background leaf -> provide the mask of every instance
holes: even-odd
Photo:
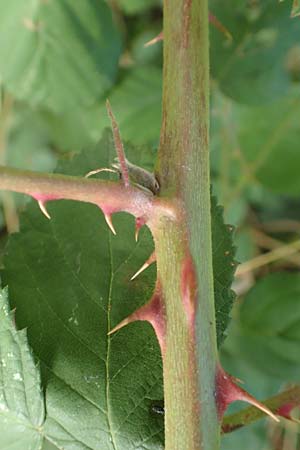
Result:
[[[298,119],[300,112],[300,100],[299,93],[291,91],[290,96],[274,103],[270,106],[249,109],[243,108],[239,110],[239,128],[238,137],[243,154],[245,158],[249,173],[254,175],[262,185],[274,192],[285,194],[299,195],[300,187],[300,180],[298,174],[298,168],[300,163],[299,142],[299,123]]]
[[[32,105],[43,105],[55,111],[61,111],[82,106],[90,105],[110,87],[115,79],[120,51],[120,36],[113,23],[110,9],[104,0],[54,0],[50,2],[13,0],[8,3],[1,0],[0,35],[0,71],[1,77],[6,87],[16,98],[26,100]]]
[[[300,128],[297,118],[300,111],[300,103],[299,92],[295,89],[290,89],[289,95],[268,105],[257,107],[241,105],[223,96],[216,89],[213,96],[212,121],[212,150],[211,154],[214,188],[221,203],[225,206],[226,220],[237,225],[242,224],[249,209],[249,203],[257,203],[258,198],[265,199],[264,209],[268,210],[271,204],[283,200],[273,194],[298,197],[300,189],[299,177],[297,168],[300,163],[298,147],[298,139]],[[295,209],[288,208],[290,213]],[[287,209],[285,215],[289,213]]]
[[[109,96],[111,104],[117,118],[123,139],[128,140],[134,144],[157,144],[159,139],[161,112],[161,71],[152,65],[126,71],[123,78]],[[103,129],[110,125],[104,101],[96,103],[92,106],[83,110],[75,109],[62,114],[54,114],[46,111],[43,116],[50,135],[57,146],[62,149],[76,151],[95,143],[100,139]]]
[[[284,389],[291,382],[299,382],[300,357],[299,348],[299,315],[300,277],[298,273],[290,273],[278,272],[266,276],[257,282],[241,302],[236,303],[233,313],[234,318],[229,329],[229,335],[221,349],[221,360],[223,365],[228,372],[236,376],[244,382],[243,387],[256,397],[263,400]],[[274,442],[278,442],[279,437],[289,436],[291,432],[290,422],[282,421],[273,429],[267,420],[263,420],[222,437],[222,450],[243,448],[249,450],[256,448],[274,448]],[[244,406],[238,402],[230,407],[229,413],[238,411]],[[293,423],[293,433],[297,433],[297,425]]]
[[[0,333],[1,337],[0,342],[0,444],[2,449],[5,450],[9,448],[13,450],[40,450],[43,439],[42,428],[44,420],[44,403],[40,385],[40,378],[39,371],[35,364],[30,350],[27,343],[26,331],[17,331],[15,328],[13,315],[9,309],[7,297],[7,290],[0,291]]]
[[[300,354],[299,350],[300,340],[300,312],[299,308],[300,290],[300,277],[298,273],[275,273],[267,276],[255,284],[246,296],[239,310],[239,319],[235,324],[226,343],[230,352],[235,354],[235,358],[241,365],[244,360],[249,365],[258,369],[263,375],[272,377],[283,382],[299,381],[300,373]]]
[[[245,0],[230,0],[223,2],[212,0],[210,6],[212,12],[230,32],[233,37],[232,41],[227,40],[221,32],[213,27],[210,27],[211,41],[211,54],[212,74],[225,94],[240,102],[250,104],[258,104],[274,100],[274,98],[282,96],[287,92],[292,78],[287,65],[288,52],[293,46],[298,44],[299,28],[298,21],[290,19],[290,6],[288,2],[279,2],[272,0],[249,2]]]

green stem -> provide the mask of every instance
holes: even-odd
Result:
[[[161,279],[165,305],[166,327],[166,345],[164,357],[165,422],[166,450],[213,450],[219,448],[219,426],[217,418],[215,398],[215,375],[217,356],[213,286],[210,206],[209,151],[208,137],[209,123],[209,91],[208,16],[207,0],[164,0],[164,61],[163,84],[163,113],[161,137],[157,169],[157,174],[161,187],[161,196],[172,198],[182,213],[176,224],[166,220],[161,222],[160,228],[155,235],[158,273]],[[189,258],[192,264],[189,268]]]
[[[265,418],[265,413],[255,407],[248,407],[234,414],[229,415],[224,418],[222,426],[223,432],[226,433],[231,432],[244,426],[252,423],[262,418]],[[291,407],[295,407],[300,405],[300,386],[295,386],[279,394],[268,399],[263,402],[270,410],[276,414],[280,408],[286,405],[290,405]]]

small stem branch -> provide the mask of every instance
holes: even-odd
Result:
[[[226,433],[231,432],[246,425],[253,423],[253,422],[265,417],[264,412],[254,407],[248,407],[237,413],[226,416],[223,421],[222,428],[223,432]],[[295,407],[300,405],[300,386],[295,386],[279,394],[268,399],[263,402],[272,412],[276,414],[284,405],[290,405],[291,407]]]
[[[0,189],[28,194],[38,200],[46,201],[63,199],[76,200],[95,204],[108,214],[111,214],[118,211],[124,211],[132,214],[137,217],[144,216],[148,217],[153,205],[153,196],[135,187],[130,186],[125,190],[122,182],[96,180],[84,178],[54,174],[48,174],[22,170],[0,166]]]

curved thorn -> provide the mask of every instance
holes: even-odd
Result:
[[[132,322],[131,317],[129,316],[123,320],[106,334],[109,336],[111,335],[122,328]]]
[[[131,277],[130,281],[134,280],[137,276],[145,270],[153,263],[156,261],[156,256],[154,251],[148,259],[136,273]]]
[[[47,217],[50,221],[51,217],[47,210],[45,206],[45,202],[41,201],[43,200],[38,200],[38,204],[40,209],[45,216]]]
[[[105,214],[104,213],[105,220],[110,229],[115,236],[116,234],[116,232],[114,227],[112,221],[111,215]]]
[[[153,45],[163,40],[163,32],[160,32],[158,35],[151,40],[144,44],[144,47],[148,47]]]
[[[163,302],[161,291],[160,283],[161,282],[157,281],[156,287],[152,297],[148,302],[130,315],[121,321],[121,322],[108,332],[108,336],[119,330],[125,326],[136,321],[145,321],[149,322],[152,326],[154,330],[163,355],[165,351],[165,320]]]
[[[251,404],[256,407],[262,411],[274,420],[274,421],[279,422],[280,422],[280,419],[267,407],[262,403],[257,400],[249,394],[246,392],[245,391],[245,396],[241,395],[240,400]]]
[[[140,228],[136,227],[135,232],[135,242],[138,242],[138,240]]]
[[[256,399],[246,391],[236,384],[236,379],[232,376],[226,373],[222,367],[219,365],[217,366],[216,381],[216,386],[217,402],[219,418],[221,419],[224,415],[225,410],[227,409],[228,405],[236,401],[243,401],[251,404],[259,409],[269,416],[278,423],[280,421],[278,417],[265,405]]]
[[[93,175],[104,171],[108,172],[117,173],[117,171],[112,169],[106,168],[102,168],[94,170],[93,170],[87,173],[85,176],[87,178]]]
[[[147,262],[145,262],[139,270],[131,277],[130,281],[132,281],[141,273],[148,268],[150,264]]]

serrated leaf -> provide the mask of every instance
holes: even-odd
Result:
[[[265,277],[256,284],[246,296],[239,313],[239,321],[232,331],[230,341],[234,340],[234,344],[236,351],[236,358],[243,360],[270,376],[285,382],[290,381],[298,381],[300,374],[300,355],[299,351],[300,339],[300,312],[299,308],[300,288],[300,277],[298,273],[274,273]]]
[[[114,215],[113,219],[118,235],[114,237],[106,225],[101,212],[95,206],[76,202],[61,201],[50,204],[48,208],[52,217],[51,221],[46,220],[33,203],[22,219],[22,232],[11,237],[5,264],[4,281],[9,284],[13,305],[17,307],[16,320],[22,326],[28,326],[29,339],[36,356],[40,361],[46,393],[47,418],[44,431],[54,445],[65,450],[109,449],[113,450],[138,448],[145,449],[159,449],[163,448],[162,421],[150,412],[153,400],[162,398],[161,358],[156,339],[150,326],[136,322],[108,338],[107,332],[121,320],[150,298],[155,280],[155,268],[151,267],[135,281],[131,282],[130,278],[151,253],[153,244],[150,234],[146,229],[142,230],[139,244],[134,243],[134,218],[124,214]],[[82,175],[96,167],[107,167],[116,155],[110,131],[103,138],[95,150],[82,153],[70,163],[62,163],[58,169],[67,173]],[[140,152],[136,158],[137,162],[147,161]]]
[[[45,434],[54,446],[68,450],[105,449],[113,450],[138,448],[145,449],[161,449],[163,445],[162,429],[164,420],[150,412],[153,401],[162,398],[161,358],[156,339],[150,326],[146,324],[134,323],[112,336],[107,335],[108,331],[150,298],[155,283],[155,268],[151,267],[131,283],[130,278],[152,252],[153,246],[151,235],[147,229],[143,229],[137,245],[134,240],[134,222],[132,217],[124,214],[115,214],[113,220],[117,233],[116,238],[111,234],[100,211],[93,205],[67,201],[59,201],[48,204],[51,220],[44,219],[36,204],[32,204],[22,218],[21,233],[10,237],[3,278],[9,286],[12,303],[17,309],[16,319],[20,326],[29,326],[28,332],[31,345],[41,365],[46,394],[47,419],[45,426]],[[227,325],[232,296],[229,289],[233,275],[231,233],[222,223],[222,210],[213,202],[214,267],[217,272],[215,287],[219,343]],[[83,152],[71,161],[59,163],[58,172],[75,175],[83,175],[96,167],[108,167],[116,155],[111,132],[107,130],[100,142],[93,150]],[[133,162],[151,170],[154,158],[152,152],[125,145],[128,158]]]
[[[227,95],[242,103],[255,104],[272,101],[286,93],[291,83],[291,78],[286,62],[288,52],[293,46],[298,44],[299,26],[297,22],[290,19],[290,7],[287,2],[279,3],[273,0],[267,0],[263,2],[251,2],[236,0],[231,0],[224,2],[212,0],[210,6],[211,10],[231,33],[233,40],[228,42],[218,30],[210,27],[211,39],[210,45],[211,55],[212,75],[218,82],[223,92]]]
[[[40,385],[40,378],[39,371],[35,364],[27,342],[26,330],[18,331],[15,329],[13,316],[9,309],[7,297],[7,290],[1,290],[0,295],[0,406],[0,447],[4,450],[8,449],[17,450],[40,450],[43,440],[43,435],[42,428],[44,420],[44,403]]]
[[[235,297],[235,295],[231,288],[236,267],[236,263],[234,260],[235,251],[232,240],[233,228],[232,226],[224,224],[222,207],[218,206],[215,197],[211,197],[211,204],[212,236],[213,263],[214,281],[214,287],[215,305],[216,317],[217,335],[218,347],[222,344],[230,318],[229,314]]]
[[[111,11],[104,0],[60,0],[44,1],[34,0],[28,3],[21,0],[12,0],[8,4],[5,0],[1,0],[0,33],[0,70],[1,78],[9,91],[18,99],[24,99],[32,105],[39,105],[46,106],[55,111],[62,111],[76,107],[83,107],[91,104],[111,86],[115,79],[120,51],[120,37],[112,21]]]

